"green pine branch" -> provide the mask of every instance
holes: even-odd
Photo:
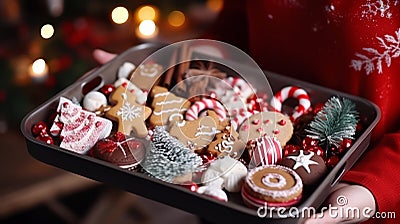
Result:
[[[318,140],[320,145],[325,147],[333,145],[333,146],[338,147],[342,141],[342,140],[346,138],[353,139],[356,131],[356,127],[358,120],[358,113],[355,107],[355,103],[350,100],[346,98],[341,98],[333,96],[327,101],[321,111],[318,112],[313,121],[309,124],[309,128],[306,129],[307,137]]]

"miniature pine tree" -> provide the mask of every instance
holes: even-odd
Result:
[[[170,182],[176,177],[195,171],[196,167],[202,164],[202,160],[198,155],[193,152],[181,142],[172,136],[166,131],[164,127],[159,126],[155,128],[153,137],[153,141],[151,143],[151,147],[146,154],[146,156],[143,163],[143,167],[146,171],[150,175],[162,180]]]
[[[333,96],[327,101],[321,111],[318,112],[313,120],[309,125],[309,129],[306,129],[307,137],[318,140],[320,145],[326,147],[333,146],[338,147],[344,138],[353,139],[356,131],[356,127],[358,120],[358,113],[355,108],[355,104],[351,100],[344,98],[340,98]]]

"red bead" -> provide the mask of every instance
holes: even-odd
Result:
[[[301,148],[301,147],[297,145],[285,145],[283,149],[283,151],[284,157],[292,153],[294,153],[302,149]]]
[[[339,145],[338,147],[332,146],[329,148],[329,151],[335,155],[339,155],[343,153],[344,152],[344,148]]]
[[[46,144],[53,145],[54,143],[54,142],[53,138],[48,135],[40,135],[35,138],[37,139],[46,143]]]
[[[308,151],[313,152],[317,155],[322,156],[320,157],[325,158],[325,153],[323,149],[320,146],[316,145],[318,146],[307,147],[309,148],[304,148],[304,150]]]
[[[353,141],[350,139],[345,138],[341,143],[342,144],[340,144],[343,149],[346,150],[350,149],[353,144]]]
[[[31,130],[33,135],[36,137],[37,136],[43,136],[47,135],[47,124],[45,122],[41,121],[37,122],[37,123],[33,125],[32,130]]]
[[[109,84],[105,85],[100,89],[100,93],[101,91],[104,95],[109,96],[115,89],[115,87],[113,85]]]
[[[304,149],[315,146],[319,145],[318,144],[318,140],[310,138],[311,137],[305,137],[302,142],[302,145]]]
[[[181,184],[181,186],[193,192],[197,192],[198,188],[198,185],[194,182],[185,182]]]
[[[337,165],[339,161],[339,157],[335,155],[334,155],[329,158],[328,159],[326,162],[327,167],[332,168]]]

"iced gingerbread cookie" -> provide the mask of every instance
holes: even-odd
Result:
[[[67,98],[61,97],[57,109],[57,115],[49,132],[54,136],[60,136],[62,140],[59,147],[82,154],[86,153],[98,140],[106,137],[110,134],[112,127],[112,123],[110,120],[99,117],[94,113],[85,110],[80,106],[75,104]]]
[[[182,120],[175,121],[170,123],[169,128],[169,133],[191,149],[194,150],[201,149],[207,146],[214,139],[215,135],[221,132],[219,128],[223,127],[218,119],[213,116],[204,116],[192,121]]]
[[[282,114],[278,112],[262,112],[253,115],[247,119],[243,122],[239,129],[239,135],[241,140],[247,142],[251,140],[256,140],[256,139],[265,135],[278,138],[277,139],[280,143],[282,147],[289,141],[293,133],[293,125],[288,116]]]
[[[237,159],[240,158],[240,157],[244,150],[246,146],[244,142],[239,139],[239,134],[235,131],[233,127],[229,126],[226,126],[226,128],[222,129],[220,133],[216,134],[214,140],[208,145],[207,150],[208,152],[212,153],[216,157],[229,155],[230,156]]]
[[[106,112],[106,116],[110,119],[118,122],[118,131],[123,133],[126,135],[130,135],[132,129],[137,137],[144,138],[148,135],[147,128],[145,124],[145,120],[149,117],[151,113],[151,108],[141,105],[136,102],[136,96],[132,93],[122,86],[116,88],[114,92],[110,95],[109,99],[111,103],[115,104],[110,110]]]
[[[174,94],[168,91],[168,89],[160,86],[156,86],[152,88],[152,89],[150,94],[153,100],[151,106],[153,110],[152,114],[149,119],[150,123],[154,126],[160,126],[167,125],[169,120],[176,119],[173,117],[181,117],[184,112],[190,107],[190,102],[184,98],[178,97]]]
[[[148,63],[146,64],[141,64],[132,74],[130,81],[135,84],[135,85],[141,89],[145,90],[149,90],[158,83],[158,79],[161,75],[163,71],[163,67],[160,65],[156,63]]]
[[[303,187],[302,180],[296,172],[289,168],[277,165],[268,165],[266,166],[262,166],[252,169],[247,175],[241,192],[244,203],[250,207],[254,207],[257,208],[267,203],[269,207],[289,207],[298,203],[301,199]]]

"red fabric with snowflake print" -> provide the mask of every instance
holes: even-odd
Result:
[[[400,215],[400,199],[397,195],[400,190],[400,138],[400,101],[400,1],[394,0],[362,0],[358,1],[340,0],[324,0],[320,1],[310,0],[254,0],[250,1],[233,1],[226,2],[214,29],[210,32],[208,37],[219,39],[235,45],[248,52],[262,68],[268,70],[366,98],[377,104],[381,110],[382,116],[381,120],[374,131],[373,147],[344,178],[344,180],[365,186],[375,195],[379,211],[396,211]]]

